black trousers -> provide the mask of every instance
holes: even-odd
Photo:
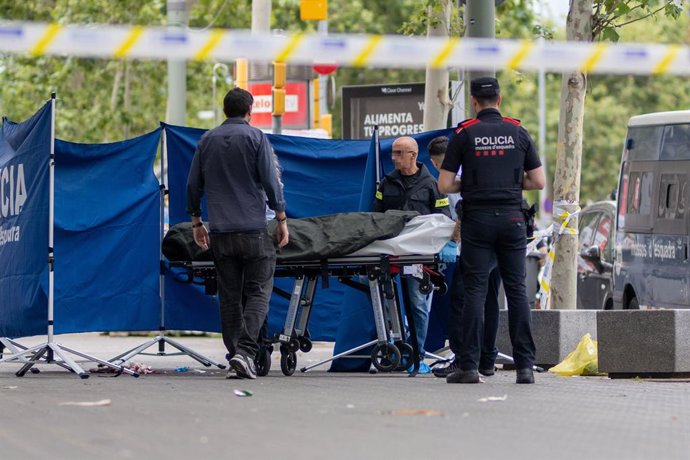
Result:
[[[276,258],[276,250],[271,237],[265,229],[260,231],[217,234],[211,234],[211,247],[217,274],[220,305],[221,329],[224,343],[231,357],[238,353],[253,359],[259,348],[257,339],[268,312],[268,306],[272,290]],[[243,308],[243,295],[245,299]]]
[[[484,305],[484,325],[482,343],[479,364],[479,369],[493,369],[498,353],[496,346],[496,340],[499,323],[499,306],[498,295],[501,281],[498,268],[494,267],[491,271],[489,276],[487,293]],[[448,333],[450,349],[456,355],[456,362],[460,363],[460,358],[462,346],[462,325],[463,321],[462,314],[464,302],[463,272],[461,258],[459,258],[457,267],[453,274],[448,320]]]
[[[460,357],[460,367],[464,370],[478,369],[484,330],[484,305],[487,295],[489,274],[495,260],[503,282],[508,304],[509,330],[516,369],[530,368],[534,365],[535,347],[531,332],[531,316],[526,294],[525,278],[526,274],[526,238],[524,217],[520,209],[482,208],[478,209],[466,209],[463,215],[461,235],[462,241],[462,267],[465,298],[462,313],[462,341]]]

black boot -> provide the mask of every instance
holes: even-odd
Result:
[[[525,368],[521,369],[516,369],[516,384],[534,384],[535,382],[533,371],[531,368]]]
[[[459,369],[446,377],[447,383],[462,383],[473,384],[480,383],[480,379],[479,374],[477,370],[470,370],[464,371]]]

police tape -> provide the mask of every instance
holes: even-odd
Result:
[[[572,224],[573,218],[579,214],[580,208],[577,202],[571,201],[558,201],[554,203],[553,217],[556,225],[552,224],[545,230],[539,232],[535,232],[535,236],[539,236],[542,239],[546,238],[549,234],[553,234],[553,240],[547,255],[547,259],[539,282],[540,288],[537,296],[539,303],[541,309],[550,309],[550,292],[552,271],[555,258],[555,248],[562,234],[569,234],[576,235],[578,232],[576,227]],[[539,242],[531,242],[530,245],[534,243],[534,249]]]
[[[690,50],[687,46],[654,44],[563,42],[554,41],[467,39],[437,37],[410,37],[397,35],[313,34],[254,34],[245,30],[201,29],[94,24],[90,25],[68,25],[27,22],[1,22],[0,27],[0,53],[27,53],[32,56],[53,55],[123,59],[174,59],[230,61],[240,57],[258,61],[311,65],[324,62],[353,67],[424,68],[443,68],[456,67],[473,70],[503,68],[530,71],[542,70],[556,72],[579,71],[590,73],[634,74],[690,74]]]

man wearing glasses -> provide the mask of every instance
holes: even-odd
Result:
[[[436,180],[423,163],[417,161],[418,153],[418,145],[415,139],[408,137],[400,137],[393,142],[392,149],[392,160],[395,166],[395,170],[383,178],[376,193],[374,211],[379,212],[384,212],[388,210],[416,211],[423,215],[438,213],[451,217],[448,198],[439,192]],[[432,294],[425,295],[419,290],[420,284],[416,278],[410,277],[407,284],[410,300],[414,313],[414,321],[421,360],[425,356],[424,345],[426,339]],[[429,368],[425,363],[420,363],[419,373],[426,374],[431,372]]]

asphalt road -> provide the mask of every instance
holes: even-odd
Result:
[[[285,378],[279,370],[278,353],[274,353],[273,368],[269,376],[252,381],[225,379],[225,371],[206,368],[183,356],[158,357],[138,356],[132,360],[152,366],[158,373],[135,378],[123,375],[115,378],[97,373],[85,381],[55,366],[40,365],[41,373],[18,378],[13,375],[18,365],[0,363],[0,460],[52,458],[59,459],[113,458],[344,459],[504,458],[517,459],[690,459],[690,380],[613,380],[603,377],[566,378],[538,373],[536,385],[515,385],[513,371],[500,371],[480,385],[451,385],[429,375],[410,379],[404,374],[333,374],[319,369]],[[102,358],[109,358],[145,340],[137,337],[109,337],[85,334],[58,337],[57,342]],[[184,338],[178,340],[216,360],[223,360],[222,342],[217,338]],[[317,344],[312,352],[299,355],[299,367],[329,355],[331,348],[328,344]],[[234,390],[251,390],[252,396],[238,397]],[[41,342],[41,337],[19,341],[27,345]],[[72,403],[98,403],[103,405],[84,407]],[[189,372],[175,372],[179,366],[189,366]]]

